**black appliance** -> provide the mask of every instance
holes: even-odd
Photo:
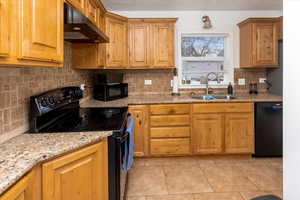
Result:
[[[94,84],[94,99],[104,101],[110,101],[114,100],[128,97],[128,84],[126,83],[122,83],[123,81],[123,74],[117,73],[107,73],[105,74],[98,74],[95,79]]]
[[[281,157],[283,150],[283,118],[282,114],[283,106],[281,102],[266,102],[262,103],[256,103],[255,106],[255,152],[254,157]]]
[[[89,19],[77,10],[67,3],[65,3],[64,6],[64,38],[66,41],[83,43],[108,43],[109,39],[107,35],[96,27]]]
[[[82,90],[78,87],[67,87],[49,91],[32,97],[30,99],[31,110],[30,113],[30,133],[44,133],[69,132],[96,131],[113,131],[113,135],[108,138],[109,178],[109,200],[117,200],[124,199],[126,195],[127,173],[121,168],[126,146],[125,143],[129,138],[126,130],[128,122],[128,107],[110,108],[80,108],[79,101],[83,96]]]
[[[280,65],[276,68],[272,69],[267,69],[267,79],[266,83],[268,84],[268,91],[273,94],[282,96],[283,94],[283,41],[279,41],[278,46],[279,64]]]

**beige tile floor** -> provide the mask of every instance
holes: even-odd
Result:
[[[190,157],[179,157],[177,158],[158,158],[136,159],[133,168],[130,170],[127,197],[128,200],[248,200],[255,197],[268,194],[273,194],[282,198],[282,159],[276,158],[265,158],[261,159],[243,158],[220,158]]]

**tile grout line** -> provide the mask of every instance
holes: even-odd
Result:
[[[203,174],[203,175],[207,182],[209,186],[212,190],[212,192],[216,192],[215,191],[213,187],[209,181],[207,176],[206,175],[204,171],[200,165],[200,163],[198,163],[200,169]],[[213,160],[213,162],[215,166],[215,162]],[[194,195],[193,196],[194,198]]]

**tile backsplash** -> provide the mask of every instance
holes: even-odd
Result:
[[[234,73],[234,79],[235,87],[236,91],[240,93],[244,93],[249,91],[249,84],[252,83],[257,83],[258,88],[258,92],[261,93],[267,92],[267,84],[263,83],[259,83],[259,78],[266,78],[266,70],[264,69],[245,69],[235,68]],[[239,78],[243,78],[246,80],[245,85],[238,85],[238,79],[241,79]]]
[[[129,95],[134,95],[144,93],[170,93],[172,90],[171,85],[171,81],[173,77],[173,71],[171,70],[136,70],[132,71],[126,72],[124,74],[124,82],[128,83],[129,85]],[[144,82],[146,80],[151,80],[153,84],[149,85],[145,85]]]
[[[78,86],[83,83],[87,85],[92,86],[93,79],[95,71],[81,70],[74,70],[71,66],[71,52],[69,43],[65,43],[65,62],[63,68],[22,67],[0,67],[0,143],[9,138],[22,133],[28,130],[29,97],[44,91],[60,87],[71,86]],[[129,95],[136,95],[148,93],[153,94],[161,93],[170,94],[172,90],[171,85],[171,81],[173,77],[173,70],[131,70],[129,71],[124,71],[124,82],[129,83]],[[258,83],[258,88],[259,92],[266,92],[266,84],[259,84],[259,78],[266,78],[266,70],[253,70],[235,69],[235,76],[234,80],[235,84],[235,89],[239,92],[248,92],[249,83],[255,82]],[[239,78],[246,78],[246,85],[242,86],[237,84]],[[180,92],[184,93],[188,93],[196,90],[190,89],[181,89]],[[89,88],[85,93],[85,97],[91,96],[91,88]],[[145,80],[151,80],[153,84],[149,85],[145,84]]]
[[[63,68],[53,68],[31,67],[15,68],[17,67],[0,67],[0,142],[28,130],[29,97],[42,92],[60,87],[71,86],[77,86],[82,83],[91,84],[92,78],[92,73],[89,71],[71,69],[71,57],[70,44],[65,42],[65,62]],[[86,96],[90,95],[91,90],[87,90],[84,95]]]
[[[152,71],[144,70],[137,70],[135,71],[124,72],[124,82],[129,83],[129,95],[133,95],[147,93],[172,93],[171,82],[173,74],[172,70],[150,70]],[[249,90],[249,83],[258,83],[258,90],[260,93],[267,92],[267,85],[264,83],[259,83],[259,78],[266,78],[266,70],[262,69],[246,69],[234,68],[234,87],[238,93],[247,93]],[[180,89],[180,93],[189,93],[193,91],[199,91],[199,89]],[[245,85],[238,85],[238,79],[243,77],[246,81]],[[152,80],[152,85],[145,85],[144,82],[146,80]],[[215,91],[226,91],[226,89],[218,89]]]

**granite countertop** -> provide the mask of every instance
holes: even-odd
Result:
[[[19,136],[13,138],[1,144],[0,145],[0,195],[11,186],[18,181],[18,180],[35,166],[40,163],[56,157],[63,154],[70,152],[85,146],[99,141],[104,138],[109,136],[113,133],[109,131],[103,132],[88,132],[66,133],[37,134],[23,134]]]
[[[225,103],[238,102],[282,102],[282,97],[266,93],[264,94],[253,95],[245,94],[241,94],[237,95],[235,99],[228,100],[224,99],[220,100],[221,99],[210,100],[194,99],[187,95],[176,96],[172,96],[168,94],[152,94],[142,95],[130,96],[127,98],[106,102],[99,101],[92,99],[88,99],[81,103],[81,107],[125,107],[129,105],[134,105],[157,104],[161,104],[184,103],[221,103],[227,102]]]

